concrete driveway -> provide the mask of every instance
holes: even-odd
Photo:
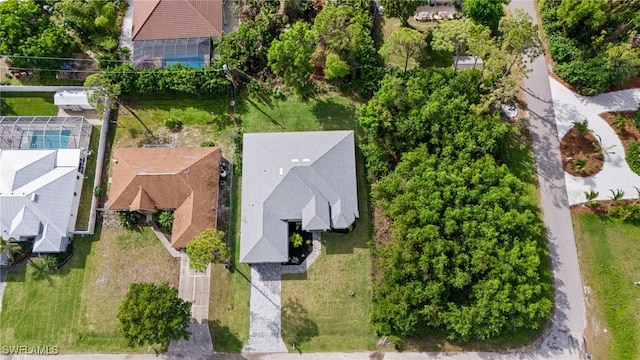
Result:
[[[625,192],[624,199],[638,198],[638,193],[634,187],[640,187],[640,176],[631,171],[627,163],[623,146],[619,138],[612,127],[599,115],[604,112],[636,110],[640,102],[640,89],[625,90],[601,94],[594,97],[581,96],[572,91],[551,77],[550,82],[559,140],[573,127],[573,122],[587,120],[590,129],[601,138],[603,147],[611,147],[612,153],[605,155],[603,169],[598,173],[587,178],[572,176],[566,172],[565,179],[567,185],[568,199],[570,205],[582,203],[586,201],[584,193],[593,189],[599,193],[598,200],[608,200],[611,195],[611,190],[619,189]]]

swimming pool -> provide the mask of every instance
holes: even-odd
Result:
[[[32,131],[29,144],[29,149],[63,149],[67,148],[68,143],[70,134],[70,130],[64,130],[60,131],[52,130],[42,130],[38,131]]]

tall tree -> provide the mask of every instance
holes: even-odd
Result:
[[[585,38],[588,38],[592,35],[596,35],[598,31],[605,23],[607,19],[607,0],[562,0],[557,10],[558,15],[562,18],[565,25],[568,31],[573,34],[583,33]]]
[[[405,27],[401,27],[392,33],[390,37],[384,43],[379,52],[389,61],[392,56],[402,59],[404,64],[403,72],[406,72],[410,58],[416,60],[416,57],[420,55],[426,44],[423,36],[419,31]]]
[[[166,349],[171,340],[188,339],[190,335],[188,329],[191,316],[191,309],[192,303],[178,297],[178,290],[165,283],[158,285],[151,283],[133,283],[119,308],[118,317],[121,327],[128,342],[129,346],[159,345]]]
[[[385,16],[394,17],[400,19],[401,23],[404,27],[408,26],[408,21],[409,17],[413,15],[416,11],[417,7],[422,4],[427,2],[424,0],[404,0],[400,1],[396,0],[380,0],[379,3],[384,8],[384,12]]]
[[[71,57],[73,40],[64,31],[51,21],[40,6],[34,0],[8,0],[0,3],[0,54],[8,54],[14,66],[23,67],[30,67],[50,69],[57,69],[62,61],[53,58]]]
[[[510,0],[465,0],[463,3],[463,9],[466,14],[477,23],[489,27],[494,35],[498,35],[498,28],[500,20],[504,15],[504,5],[509,3]]]
[[[476,35],[478,39],[486,33],[483,26],[476,24],[471,19],[459,19],[461,20],[441,22],[438,27],[433,30],[433,39],[431,45],[434,50],[439,51],[445,51],[453,53],[457,59],[454,68],[457,68],[457,60],[459,56],[465,54],[470,44],[474,42],[472,40]],[[488,39],[488,36],[483,37]]]
[[[116,2],[105,0],[67,0],[65,1],[56,2],[55,8],[61,16],[63,20],[63,24],[73,30],[89,45],[97,49],[111,51],[116,49],[118,45],[119,28],[117,25],[117,13]]]
[[[307,96],[312,90],[312,84],[310,77],[312,71],[311,56],[315,48],[317,40],[317,36],[311,29],[309,24],[299,21],[291,28],[283,32],[278,39],[273,41],[268,53],[268,59],[271,69],[274,73],[282,76],[285,84],[293,89],[301,96]]]

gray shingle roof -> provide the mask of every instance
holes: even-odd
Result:
[[[81,154],[81,149],[62,149],[58,150],[0,150],[0,232],[3,237],[18,239],[28,237],[35,238],[33,252],[57,252],[64,251],[73,230],[78,209],[78,198],[82,185],[82,175],[78,171]]]
[[[303,230],[310,231],[322,231],[348,228],[359,215],[357,197],[354,131],[326,131],[322,132],[259,133],[244,135],[243,154],[242,199],[240,261],[244,263],[278,263],[288,261],[288,221],[301,221]]]

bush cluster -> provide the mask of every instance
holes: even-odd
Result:
[[[626,151],[626,159],[628,164],[632,171],[640,175],[640,141],[633,141],[628,144]]]

